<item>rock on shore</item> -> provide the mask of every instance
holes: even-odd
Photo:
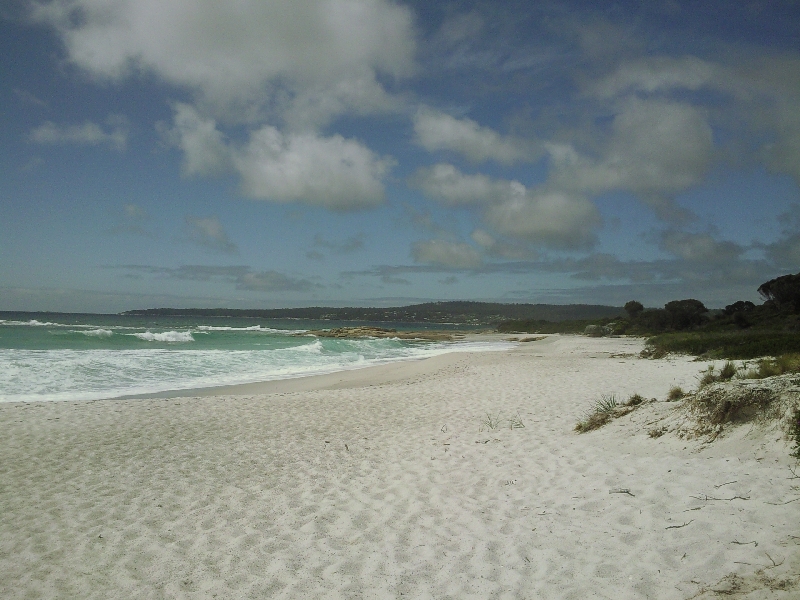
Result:
[[[456,333],[451,333],[440,331],[405,331],[399,332],[395,329],[388,329],[375,327],[364,326],[360,327],[348,327],[320,330],[312,330],[300,335],[306,335],[310,334],[320,337],[354,339],[365,338],[395,338],[407,340],[450,341],[458,338],[462,338],[464,334]]]

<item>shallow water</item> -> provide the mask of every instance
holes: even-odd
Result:
[[[158,318],[114,315],[39,315],[4,313],[0,323],[0,402],[54,400],[87,400],[297,377],[357,368],[394,361],[416,359],[454,351],[508,349],[509,343],[459,342],[434,342],[392,339],[353,339],[318,338],[306,332],[310,329],[339,327],[350,323],[322,321],[177,317]],[[374,324],[385,328],[392,324]]]

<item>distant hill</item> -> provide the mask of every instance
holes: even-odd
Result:
[[[193,308],[187,309],[163,308],[125,311],[123,315],[160,316],[234,317],[243,318],[289,318],[323,320],[413,323],[451,323],[469,325],[493,325],[505,320],[541,320],[554,322],[608,318],[614,318],[624,313],[621,307],[579,304],[565,305],[537,304],[512,304],[458,301],[426,303],[408,306],[383,308],[349,307],[342,308],[320,307],[276,309],[229,309],[223,308],[205,309]]]

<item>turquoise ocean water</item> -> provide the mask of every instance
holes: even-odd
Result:
[[[358,368],[395,361],[417,359],[455,351],[504,350],[512,346],[504,342],[433,342],[392,339],[362,339],[348,340],[314,337],[307,330],[365,324],[324,321],[177,317],[158,318],[115,315],[90,315],[3,313],[0,317],[0,402],[56,400],[87,400],[298,377]],[[398,325],[375,323],[379,327],[420,329],[424,326]]]

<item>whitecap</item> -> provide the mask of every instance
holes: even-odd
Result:
[[[81,333],[87,336],[94,337],[109,337],[114,334],[111,330],[102,328],[99,328],[86,331],[74,331],[74,333]]]
[[[178,331],[169,331],[158,333],[154,333],[147,331],[148,332],[128,334],[144,341],[165,342],[170,342],[174,343],[181,342],[193,342],[194,340],[191,332],[187,331],[180,332]]]
[[[323,345],[317,338],[313,343],[307,344],[302,345],[291,348],[292,351],[299,352],[320,353],[323,349]]]

